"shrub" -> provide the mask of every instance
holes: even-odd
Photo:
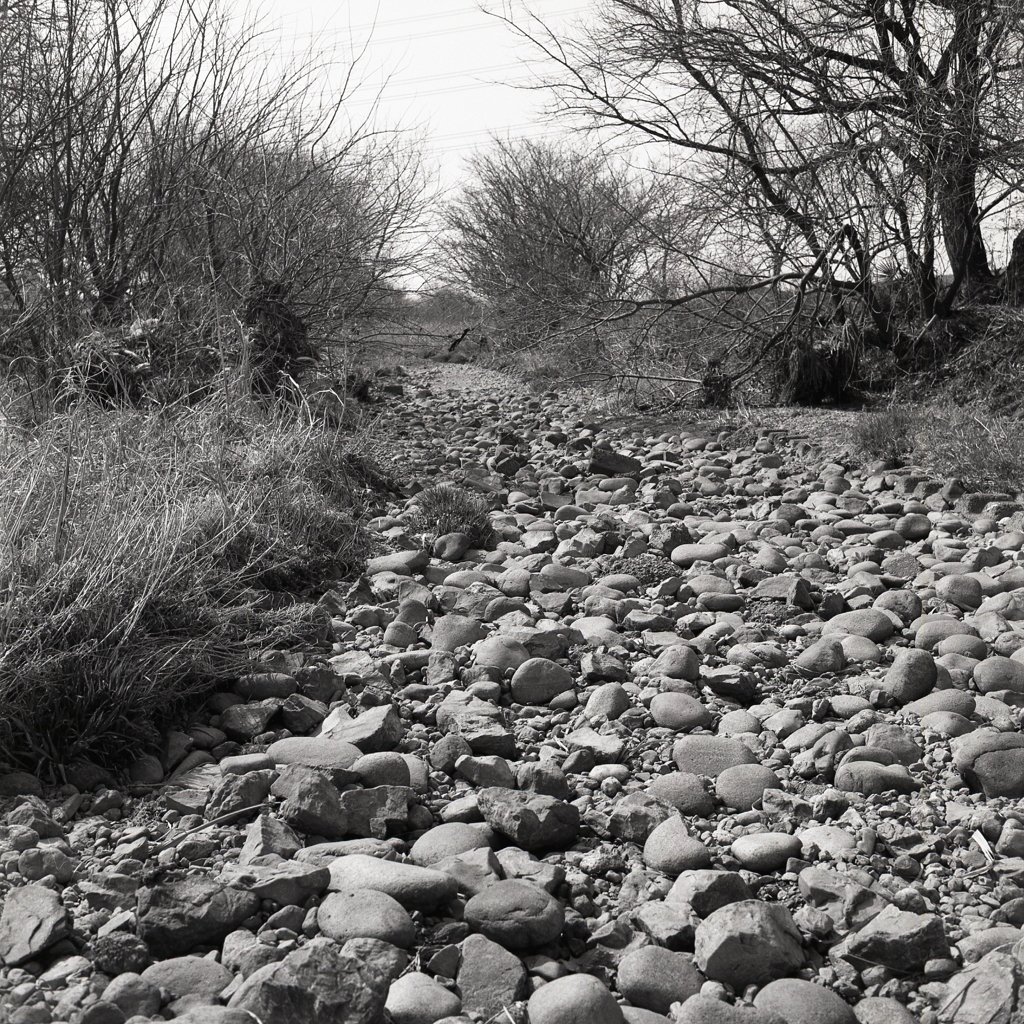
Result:
[[[469,536],[472,548],[485,548],[494,542],[495,535],[489,516],[490,506],[486,499],[453,484],[445,484],[426,489],[415,496],[414,525],[422,531],[438,536],[454,532],[462,532]]]
[[[982,490],[991,489],[1016,493],[1024,491],[1024,423],[1017,419],[986,415],[954,405],[937,405],[918,408],[894,406],[885,411],[865,415],[854,431],[855,444],[866,454],[883,459],[913,463],[938,476],[959,478],[967,487]]]

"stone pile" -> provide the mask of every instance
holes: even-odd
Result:
[[[493,499],[494,549],[472,550],[464,533],[424,539],[404,504],[374,522],[383,546],[357,584],[329,598],[333,644],[317,650],[273,651],[207,705],[203,719],[133,765],[127,781],[83,769],[53,792],[26,774],[0,777],[0,1019],[14,1024],[129,1024],[171,1019],[187,1024],[421,1024],[511,1021],[515,1024],[972,1024],[1024,1022],[1024,514],[1008,495],[979,495],[912,469],[827,460],[806,442],[775,431],[738,446],[677,428],[651,437],[603,430],[566,402],[495,387],[491,395],[444,388],[444,367],[412,376],[395,404],[396,442],[424,485],[447,479]]]

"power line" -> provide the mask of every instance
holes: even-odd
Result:
[[[368,42],[378,46],[409,42],[413,39],[419,40],[480,30],[487,27],[486,21],[478,23],[445,28],[423,33],[408,34],[386,39],[369,38]],[[337,39],[346,32],[350,37],[356,33],[356,29],[335,29],[327,33],[294,33],[289,36],[281,36],[282,42],[310,38],[318,42],[325,39]],[[578,7],[563,11],[550,13],[545,16],[551,18],[565,17],[586,11],[588,7]],[[395,24],[404,24],[403,21]]]
[[[498,82],[476,81],[444,89],[420,90],[394,95],[387,93],[386,88],[381,90],[379,97],[365,100],[353,100],[353,105],[380,106],[383,102],[388,104],[404,102],[429,97],[436,97],[490,87],[496,87],[515,88],[514,83],[506,82]]]
[[[416,23],[434,21],[444,18],[459,17],[463,15],[486,14],[479,6],[452,9],[448,11],[443,11],[417,15],[405,18],[382,21],[376,21],[357,26],[347,26],[347,31],[355,33]],[[340,28],[333,31],[343,31]]]
[[[401,78],[395,83],[402,87],[431,82],[471,76],[475,75],[494,74],[523,67],[523,63],[518,61],[511,63],[490,67],[475,68],[462,71],[454,71],[408,79]]]
[[[479,129],[474,131],[454,133],[437,136],[428,136],[426,141],[431,144],[463,140],[471,140],[477,138],[482,140],[514,133],[537,126],[537,122],[528,122],[523,124],[497,127],[493,129]],[[551,128],[546,131],[530,136],[532,138],[540,138],[564,133],[566,128]]]

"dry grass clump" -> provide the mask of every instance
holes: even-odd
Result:
[[[856,425],[854,432],[854,442],[860,450],[873,457],[896,463],[904,462],[913,452],[915,434],[919,418],[915,411],[905,406],[894,406],[884,411],[866,414]]]
[[[901,462],[913,463],[938,476],[959,478],[969,487],[982,490],[990,489],[1015,493],[1024,491],[1024,422],[1012,418],[988,415],[954,405],[936,405],[923,407],[895,406],[885,411],[867,415],[855,429],[856,444],[865,454]]]
[[[422,491],[415,496],[413,507],[413,526],[418,530],[436,537],[455,532],[465,533],[469,537],[471,547],[485,549],[495,542],[495,535],[490,518],[490,504],[483,496],[472,493],[454,484],[442,484]]]
[[[229,412],[214,406],[149,413],[99,409],[85,403],[30,430],[6,423],[1,431],[6,456],[0,474],[0,765],[59,773],[59,767],[80,759],[110,765],[155,741],[159,725],[244,664],[250,647],[274,635],[323,636],[324,623],[309,613],[308,600],[359,565],[367,550],[360,521],[373,499],[373,481],[361,474],[356,441],[290,412],[238,401]],[[291,628],[280,606],[296,599],[308,602]]]

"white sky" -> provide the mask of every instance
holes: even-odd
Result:
[[[561,131],[541,114],[549,94],[521,88],[532,81],[530,61],[537,55],[505,22],[483,10],[503,11],[501,0],[260,0],[258,11],[289,46],[302,46],[306,40],[317,38],[321,44],[337,44],[338,55],[346,54],[350,44],[365,51],[360,62],[362,84],[349,106],[357,119],[370,110],[379,91],[378,120],[385,125],[398,125],[419,131],[425,141],[427,158],[436,160],[443,187],[457,185],[463,158],[485,144],[492,132],[502,136],[555,137]],[[585,17],[595,0],[531,0],[529,7],[550,25],[567,27]]]

